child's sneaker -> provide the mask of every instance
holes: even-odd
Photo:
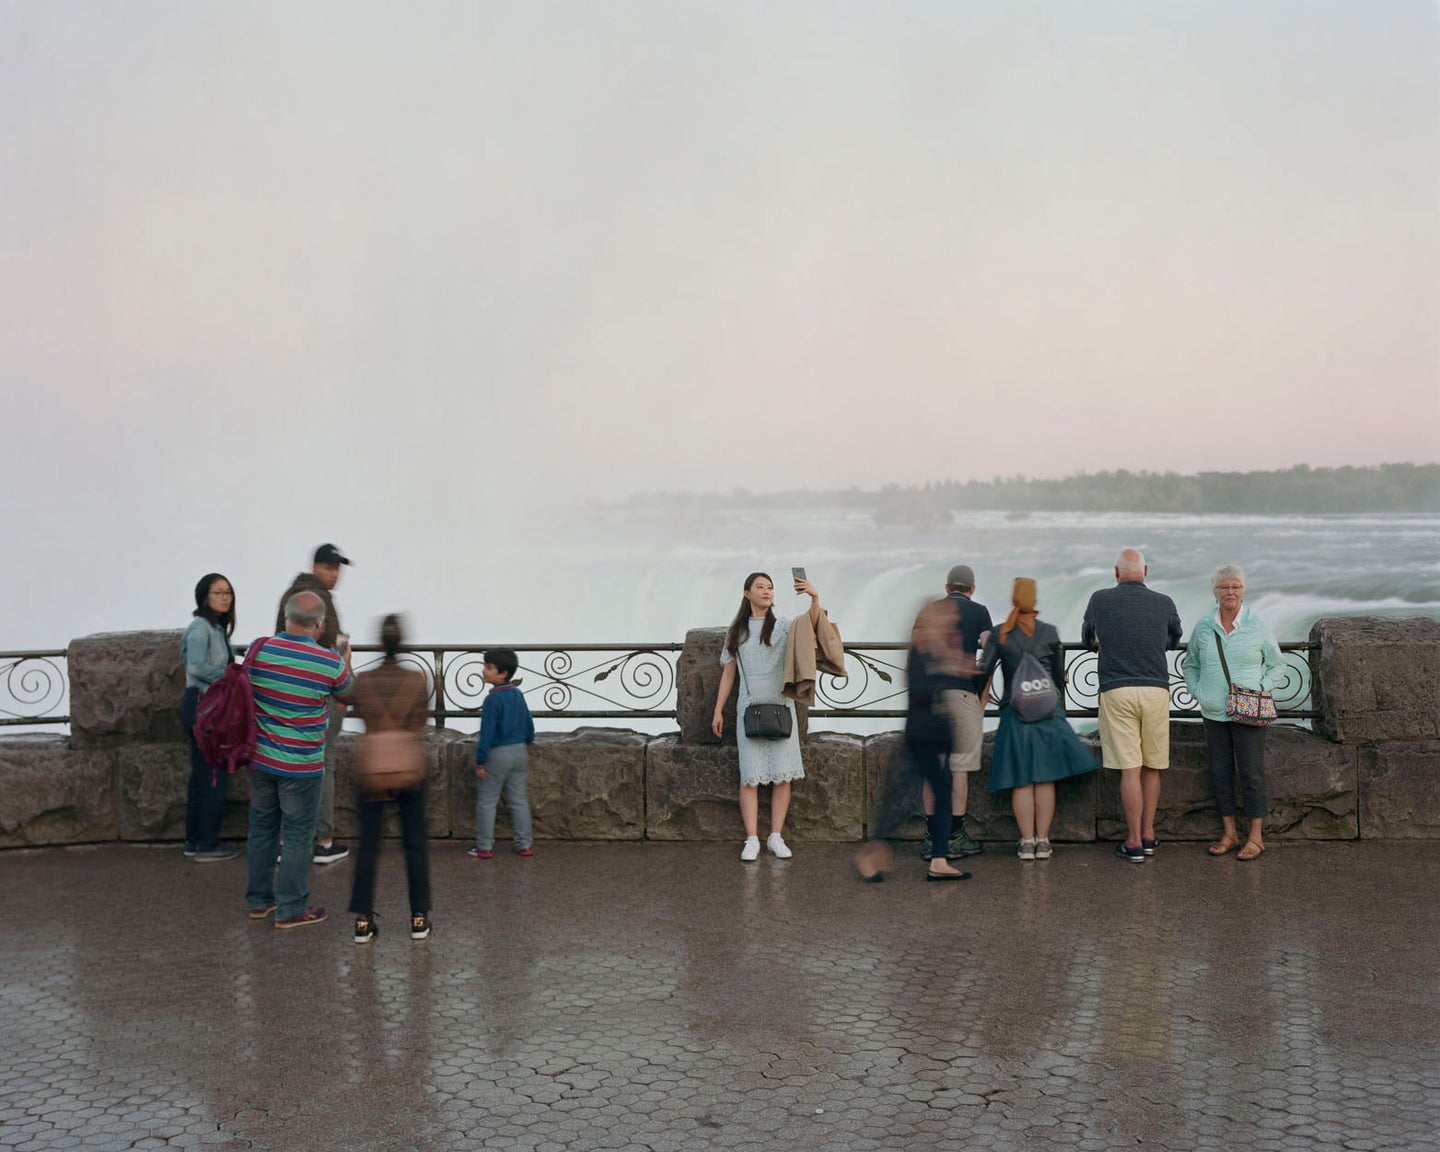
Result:
[[[378,932],[378,927],[374,913],[357,915],[354,926],[354,940],[356,944],[368,943],[374,939]]]
[[[526,847],[516,849],[516,854],[521,857],[528,858],[534,856],[535,852],[533,847]]]
[[[740,856],[741,862],[752,862],[758,860],[760,853],[760,842],[757,836],[750,836],[745,840]]]
[[[786,844],[781,834],[777,832],[771,832],[767,840],[767,847],[774,856],[781,859],[787,859],[793,857],[793,852]]]
[[[493,859],[494,853],[492,849],[482,849],[475,847],[470,847],[467,853],[470,857],[481,860],[488,860]]]
[[[1026,839],[1022,838],[1019,842],[1017,855],[1021,861],[1034,861],[1036,858],[1036,841],[1032,839]]]
[[[1053,854],[1053,849],[1049,839],[1041,839],[1037,841],[1035,848],[1035,860],[1047,860],[1051,858]]]
[[[426,912],[411,916],[411,930],[410,935],[413,940],[422,940],[427,939],[431,932],[431,925]]]

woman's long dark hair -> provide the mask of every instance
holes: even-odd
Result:
[[[388,662],[396,660],[403,641],[403,631],[401,621],[398,615],[390,614],[383,619],[380,634],[381,643],[384,653],[384,659]]]
[[[232,582],[222,574],[213,572],[205,575],[198,582],[195,588],[196,608],[192,616],[204,619],[219,628],[228,640],[233,634],[236,616],[235,611],[236,600]],[[217,580],[224,580],[231,585],[232,593],[231,605],[226,613],[218,615],[208,606],[208,595],[211,587]]]
[[[742,598],[741,605],[727,633],[725,647],[733,658],[738,658],[739,645],[748,637],[748,622],[751,617],[751,605],[749,600]],[[759,641],[769,647],[776,620],[772,606],[766,611]],[[761,572],[755,572],[748,575],[744,583],[744,591],[749,592],[756,579],[763,578],[774,584],[768,574]]]

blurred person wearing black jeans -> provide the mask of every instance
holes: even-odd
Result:
[[[879,882],[894,863],[889,842],[914,810],[923,784],[929,784],[934,796],[934,811],[926,817],[932,844],[948,845],[952,824],[950,757],[954,730],[941,696],[966,664],[959,646],[954,605],[943,599],[926,606],[916,618],[907,666],[907,713],[904,744],[888,765],[879,803],[871,820],[870,839],[857,853],[853,864],[862,881]],[[970,879],[970,873],[956,870],[941,853],[929,859],[926,881],[957,881]]]
[[[384,655],[381,666],[357,675],[354,702],[365,727],[365,741],[380,734],[404,733],[400,743],[421,769],[415,784],[395,790],[367,791],[363,774],[358,779],[360,837],[349,910],[355,914],[354,937],[356,944],[371,942],[378,932],[374,893],[385,805],[393,799],[399,811],[408,885],[411,939],[422,940],[430,936],[430,889],[425,817],[425,787],[422,733],[426,726],[429,691],[424,673],[403,667],[397,659],[403,640],[399,617],[390,614],[382,622],[381,639]]]

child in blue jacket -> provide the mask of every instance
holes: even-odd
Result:
[[[528,745],[534,742],[535,729],[527,702],[513,678],[518,668],[518,656],[513,649],[495,649],[484,652],[483,681],[492,686],[483,703],[476,753],[476,839],[468,855],[481,860],[493,859],[495,815],[498,801],[503,791],[513,827],[515,850],[520,857],[533,857],[532,821],[527,789]]]

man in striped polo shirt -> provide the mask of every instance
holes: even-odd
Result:
[[[285,629],[277,635],[262,640],[249,671],[259,737],[250,768],[250,821],[247,855],[249,873],[247,901],[252,919],[262,919],[274,910],[276,928],[289,928],[324,922],[326,909],[309,907],[307,879],[323,781],[326,733],[330,698],[348,699],[354,685],[347,659],[317,641],[327,617],[323,599],[313,591],[301,591],[290,597],[285,604]],[[277,841],[283,842],[277,875]]]

